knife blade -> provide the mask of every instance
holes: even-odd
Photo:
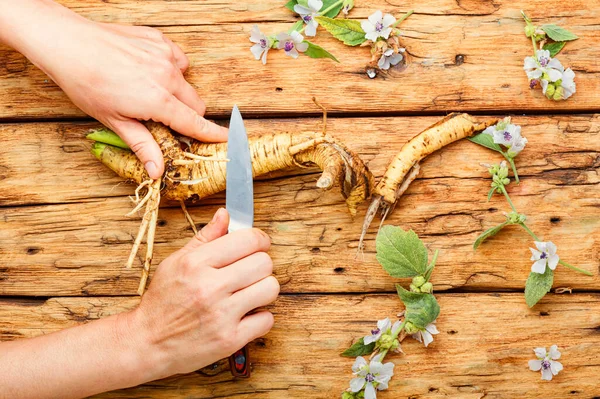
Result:
[[[228,145],[227,156],[229,160],[226,167],[226,207],[230,216],[229,232],[252,227],[254,216],[253,185],[252,167],[250,151],[247,134],[242,117],[236,104],[232,110],[228,138]]]
[[[243,120],[237,105],[234,105],[231,116],[229,130],[227,156],[229,160],[226,167],[226,208],[230,214],[229,233],[253,226],[254,212],[253,189],[253,178],[251,158],[247,135]],[[249,351],[247,345],[229,357],[229,363],[231,372],[234,377],[250,378],[250,370]]]

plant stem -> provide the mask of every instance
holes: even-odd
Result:
[[[527,226],[525,223],[519,223],[527,232],[530,235],[536,240],[534,241],[541,241]]]
[[[343,0],[339,0],[333,4],[329,7],[324,10],[320,11],[319,12],[320,15],[324,15],[328,13],[330,11],[339,5],[343,3]]]
[[[411,10],[408,12],[398,20],[392,25],[392,28],[394,28],[399,25],[399,24],[405,20],[411,15],[414,13],[414,10]]]
[[[428,269],[424,277],[428,282],[430,278],[438,257],[439,251],[437,248],[430,263],[428,267]]]
[[[398,336],[402,331],[406,323],[406,319],[401,323],[400,327],[395,335],[393,335],[393,339],[396,339]],[[379,352],[378,356],[380,356],[380,362],[383,362],[383,360],[389,351],[389,349],[387,349],[380,352]]]
[[[541,66],[537,57],[537,48],[536,43],[535,36],[533,33],[531,37],[533,48],[533,56],[536,62],[539,66]]]
[[[592,276],[593,274],[590,272],[586,270],[584,270],[569,264],[566,262],[562,260],[559,260],[559,263],[564,266],[578,272],[588,276]]]
[[[518,212],[515,207],[510,198],[503,184],[501,187],[503,193],[512,209],[515,213],[519,213]]]
[[[516,184],[519,184],[520,182],[518,174],[515,163],[514,164],[514,159],[508,156],[508,154],[504,153],[504,152],[502,153],[507,160],[511,166],[515,180]]]

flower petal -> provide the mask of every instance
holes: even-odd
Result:
[[[538,65],[536,61],[533,57],[526,57],[524,61],[524,69],[536,69]]]
[[[312,37],[316,36],[317,28],[318,25],[312,21],[306,25],[305,29],[304,33],[305,31],[306,36],[311,37]]]
[[[548,258],[548,266],[549,266],[551,270],[555,270],[559,261],[559,256],[557,255],[553,255]]]
[[[312,10],[312,11],[316,12],[320,11],[323,6],[323,1],[319,0],[308,0],[308,5]]]
[[[422,331],[418,331],[417,333],[411,335],[412,338],[417,340],[418,341],[422,343],[421,332]]]
[[[434,323],[430,323],[430,324],[426,326],[426,330],[431,334],[439,334],[439,332],[435,324]]]
[[[310,15],[312,12],[311,10],[299,4],[296,4],[294,7],[294,11],[298,14],[302,15],[302,16],[306,15]]]
[[[364,399],[376,399],[376,391],[372,383],[368,382],[366,385],[364,397]]]
[[[262,61],[263,65],[266,65],[267,61],[267,56],[269,49],[270,48],[268,48],[263,51]]]
[[[539,260],[542,253],[539,251],[530,247],[531,248],[529,248],[532,254],[532,258],[531,256],[530,260]]]
[[[533,79],[539,79],[542,75],[543,74],[541,70],[540,69],[536,69],[529,72],[527,72],[527,75],[530,80]]]
[[[374,32],[375,30],[375,26],[368,21],[361,21],[361,27],[365,33]]]
[[[366,32],[365,37],[365,38],[374,42],[377,41],[378,36],[379,38],[379,33],[375,31],[368,32],[364,31]]]
[[[309,46],[307,42],[300,42],[302,43],[297,43],[295,47],[296,47],[297,50],[301,52],[305,52],[308,48],[308,46]]]
[[[350,382],[350,390],[355,393],[361,391],[364,386],[366,382],[365,378],[363,377],[356,377],[358,378],[353,378]]]
[[[549,369],[542,369],[542,380],[552,380],[552,371]]]
[[[398,320],[393,325],[391,331],[392,329],[392,334],[395,335],[398,333],[402,324],[402,322]]]
[[[381,30],[380,35],[386,39],[388,39],[392,31],[392,29],[393,28],[389,27]]]
[[[560,79],[561,79],[562,75],[563,74],[559,71],[555,69],[547,69],[546,73],[547,73],[549,77],[551,82],[555,82]]]
[[[543,94],[545,94],[549,83],[545,80],[541,80],[541,84],[540,82],[542,88]]]
[[[531,271],[536,273],[543,274],[545,273],[546,269],[547,260],[545,259],[542,259],[535,261],[531,268]]]
[[[280,49],[284,48],[285,44],[285,42],[291,39],[291,36],[284,32],[280,32],[282,33],[277,34],[278,46],[277,44],[278,49]]]
[[[423,341],[423,342],[426,348],[431,342],[433,342],[433,338],[432,334],[427,331],[422,331]]]
[[[304,38],[298,31],[292,31],[290,35],[291,39],[297,44],[303,42]]]
[[[357,373],[358,372],[364,368],[366,365],[367,367],[367,363],[364,357],[360,356],[358,356],[355,361],[352,367],[353,372]]]
[[[369,336],[365,336],[363,339],[364,344],[367,345],[371,344],[373,342],[377,341],[378,337],[374,335],[367,335]]]
[[[539,251],[544,252],[548,251],[547,250],[547,244],[546,242],[534,241],[534,243]]]
[[[260,40],[264,38],[264,36],[260,31],[257,25],[254,25],[250,33],[250,41],[255,42],[253,43],[258,43],[261,41]]]
[[[381,331],[385,332],[391,325],[390,319],[388,318],[384,318],[386,319],[379,320],[377,323],[377,328]]]
[[[389,69],[390,65],[390,64],[386,56],[384,55],[382,55],[378,62],[378,66],[380,69],[385,70]]]
[[[290,51],[286,51],[286,54],[291,57],[295,59],[297,59],[299,55],[298,50],[297,52],[296,48],[292,48]]]
[[[553,360],[557,360],[561,357],[561,353],[558,349],[557,345],[552,345],[548,353],[551,359]]]
[[[394,66],[401,62],[403,59],[403,55],[398,53],[391,56],[389,59],[390,64]]]
[[[383,16],[382,21],[383,25],[386,27],[387,27],[395,23],[396,22],[396,18],[391,15],[392,14],[387,13]]]
[[[551,361],[550,363],[551,367],[550,368],[553,375],[557,375],[559,372],[563,370],[563,367],[561,363],[556,361]]]
[[[378,361],[372,360],[369,365],[370,373],[374,375],[377,375],[381,373],[383,369],[383,364]]]
[[[259,60],[264,50],[260,44],[254,44],[250,49],[256,60]]]
[[[529,366],[530,370],[535,371],[539,371],[542,367],[542,361],[540,360],[530,360],[529,362]]]
[[[556,69],[557,70],[561,72],[561,73],[564,72],[564,68],[561,63],[558,59],[554,58],[555,59],[551,59],[547,65],[548,68]]]
[[[383,16],[382,11],[378,10],[376,11],[368,17],[368,21],[375,26],[377,23],[382,21]]]
[[[535,348],[534,351],[536,355],[539,359],[544,359],[546,355],[546,348],[544,347],[537,347],[539,348]]]

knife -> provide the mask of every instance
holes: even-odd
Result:
[[[230,219],[228,231],[230,233],[238,230],[252,227],[254,218],[253,183],[251,156],[246,130],[238,108],[235,104],[231,115],[228,138],[227,157],[229,161],[226,167],[226,208],[229,213]],[[231,372],[234,377],[248,378],[250,374],[248,346],[246,346],[230,356],[229,363]]]

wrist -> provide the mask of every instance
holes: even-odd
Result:
[[[118,348],[118,356],[121,369],[130,376],[130,385],[132,386],[165,377],[165,363],[161,351],[154,345],[151,332],[140,311],[137,308],[131,311],[122,313],[115,316],[115,332],[116,348]]]

